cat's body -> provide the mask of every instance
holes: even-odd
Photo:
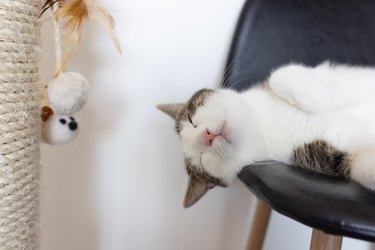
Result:
[[[313,68],[292,64],[280,68],[273,72],[267,81],[240,93],[225,89],[212,91],[204,90],[196,93],[186,105],[164,106],[160,108],[176,119],[176,127],[181,139],[190,181],[188,192],[185,201],[185,206],[193,205],[210,188],[216,185],[227,186],[244,166],[263,161],[277,161],[300,166],[333,175],[337,175],[354,179],[369,188],[375,189],[375,69],[344,66],[333,66],[325,63]],[[209,180],[205,177],[215,178]]]

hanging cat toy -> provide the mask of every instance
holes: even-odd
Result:
[[[77,48],[81,38],[83,25],[85,21],[91,19],[102,25],[110,36],[120,54],[121,50],[119,40],[114,30],[115,22],[111,15],[109,15],[105,8],[95,0],[46,0],[43,6],[41,15],[48,10],[51,11],[55,29],[55,33],[56,67],[52,78],[48,84],[41,88],[41,108],[42,130],[42,141],[51,145],[67,143],[75,138],[78,134],[78,123],[74,117],[74,114],[81,110],[87,101],[89,93],[89,83],[87,79],[79,73],[73,72],[65,72],[66,66],[74,49]]]

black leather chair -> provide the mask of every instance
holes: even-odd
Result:
[[[375,65],[375,0],[248,0],[244,6],[237,27],[230,52],[224,77],[222,87],[240,90],[265,79],[274,67],[293,61],[313,66],[325,60],[330,60],[334,62],[362,65]],[[270,211],[269,207],[297,221],[314,228],[310,249],[341,249],[342,235],[375,242],[375,193],[365,189],[356,183],[316,173],[294,166],[278,163],[247,165],[237,177],[261,200],[258,204],[249,241],[248,249],[256,250],[261,248],[268,221]]]

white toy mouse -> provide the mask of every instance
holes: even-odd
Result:
[[[71,72],[66,73],[61,73],[58,78],[54,79],[48,84],[47,89],[42,90],[41,95],[42,105],[41,119],[42,117],[42,140],[46,143],[53,145],[66,143],[77,137],[79,129],[77,121],[72,115],[82,109],[88,99],[89,89],[89,84],[86,78],[77,73]]]

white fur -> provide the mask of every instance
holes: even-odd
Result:
[[[56,114],[64,115],[68,115],[73,114],[77,112],[82,109],[88,98],[89,90],[89,84],[86,78],[79,74],[74,72],[67,72],[59,75],[57,79],[52,80],[48,85],[48,100],[50,105]]]
[[[268,82],[269,88],[261,87],[254,87],[242,93],[221,89],[206,99],[204,106],[200,107],[192,118],[195,128],[188,121],[182,124],[181,136],[185,156],[191,159],[195,165],[203,168],[213,176],[220,178],[229,184],[236,176],[243,166],[261,161],[272,160],[288,163],[294,148],[317,139],[324,140],[338,149],[347,152],[353,157],[351,177],[371,189],[375,189],[375,69],[323,63],[314,68],[307,67],[299,64],[292,64],[279,68],[272,73]],[[228,141],[222,136],[215,139],[212,146],[205,146],[203,139],[203,132],[207,129],[214,132],[219,132],[225,123],[225,135]]]

